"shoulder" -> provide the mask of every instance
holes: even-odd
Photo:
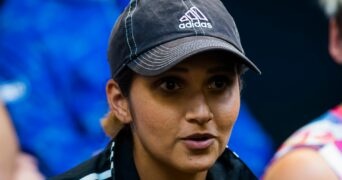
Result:
[[[306,148],[298,148],[288,153],[282,157],[278,159],[268,168],[266,173],[264,177],[265,180],[270,180],[275,179],[280,180],[284,179],[285,180],[292,180],[313,179],[311,180],[320,179],[338,179],[337,175],[333,171],[325,161],[320,155],[319,153],[312,149]]]
[[[112,177],[111,164],[109,163],[111,163],[109,159],[110,155],[110,146],[106,146],[108,147],[103,151],[97,155],[86,161],[66,172],[60,175],[53,177],[47,179],[51,180],[55,180],[74,179],[108,179]]]
[[[327,113],[309,123],[304,126],[291,135],[281,146],[276,153],[274,157],[274,161],[282,157],[282,156],[291,152],[298,148],[307,147],[313,149],[319,149],[323,146],[330,143],[335,142],[339,135],[338,134],[342,126],[339,126],[331,120],[330,113]]]
[[[209,170],[207,179],[245,179],[256,180],[257,178],[254,174],[238,156],[232,151],[228,148],[226,148],[222,155],[219,158],[215,163],[213,167]]]

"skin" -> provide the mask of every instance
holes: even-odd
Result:
[[[301,148],[291,152],[280,159],[273,164],[268,170],[264,178],[266,180],[301,180],[305,179],[316,180],[339,180],[335,173],[331,170],[329,166],[321,156],[315,151],[311,149],[305,148]]]
[[[19,146],[16,134],[7,111],[2,103],[0,101],[0,145],[1,149],[0,158],[0,179],[9,180],[24,180],[28,179],[33,180],[42,180],[44,179],[43,175],[39,172],[36,161],[32,156],[19,151]]]
[[[340,29],[339,29],[335,18],[333,18],[330,20],[329,27],[329,52],[334,61],[339,64],[342,65],[342,39],[341,41],[342,35]]]
[[[2,103],[0,101],[0,125],[1,123],[0,130],[0,145],[1,149],[0,158],[0,179],[11,179],[13,178],[9,178],[13,176],[15,169],[16,156],[18,155],[18,145],[17,138],[12,125],[10,119],[6,110]]]
[[[327,180],[325,179],[334,180],[338,180],[336,173],[330,168],[328,163],[321,157],[319,153],[310,149],[304,148],[300,148],[292,151],[276,161],[267,169],[264,178],[266,180],[301,180],[305,179],[316,180]],[[329,53],[336,63],[342,64],[342,47],[341,32],[337,25],[335,18],[331,18],[329,26]]]
[[[171,69],[160,75],[153,77],[145,77],[138,75],[134,76],[129,97],[124,97],[120,91],[116,82],[110,80],[107,85],[107,95],[112,111],[119,120],[124,123],[130,123],[133,135],[134,155],[134,159],[137,169],[139,175],[142,180],[166,179],[205,179],[209,169],[223,152],[228,141],[240,107],[240,99],[239,76],[236,72],[235,65],[229,63],[213,53],[205,53],[188,58]],[[213,136],[210,138],[208,147],[197,149],[189,145],[193,142],[186,137],[197,133],[202,134],[206,133]]]
[[[15,174],[13,178],[13,180],[41,180],[46,179],[39,171],[36,160],[34,157],[28,154],[22,153],[20,153],[16,159],[16,169]]]

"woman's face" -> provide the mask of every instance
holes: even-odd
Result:
[[[206,53],[188,58],[171,69],[160,75],[153,77],[145,77],[137,75],[133,78],[130,94],[128,101],[130,115],[132,119],[131,125],[132,129],[134,146],[134,155],[136,163],[140,162],[158,167],[180,172],[193,173],[208,170],[214,163],[224,150],[229,139],[230,134],[238,114],[240,102],[239,76],[236,71],[235,63],[223,59],[212,53]]]

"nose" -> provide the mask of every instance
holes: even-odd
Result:
[[[188,122],[192,123],[196,123],[202,125],[207,123],[211,120],[213,119],[213,114],[204,95],[196,95],[195,97],[191,98],[192,99],[188,101],[190,102],[188,105],[189,107],[186,113],[185,117]]]

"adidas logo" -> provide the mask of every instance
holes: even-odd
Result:
[[[206,28],[210,28],[211,30],[212,26],[210,22],[209,22],[207,18],[198,8],[193,6],[178,20],[182,23],[179,24],[179,28],[181,29],[199,27]]]

